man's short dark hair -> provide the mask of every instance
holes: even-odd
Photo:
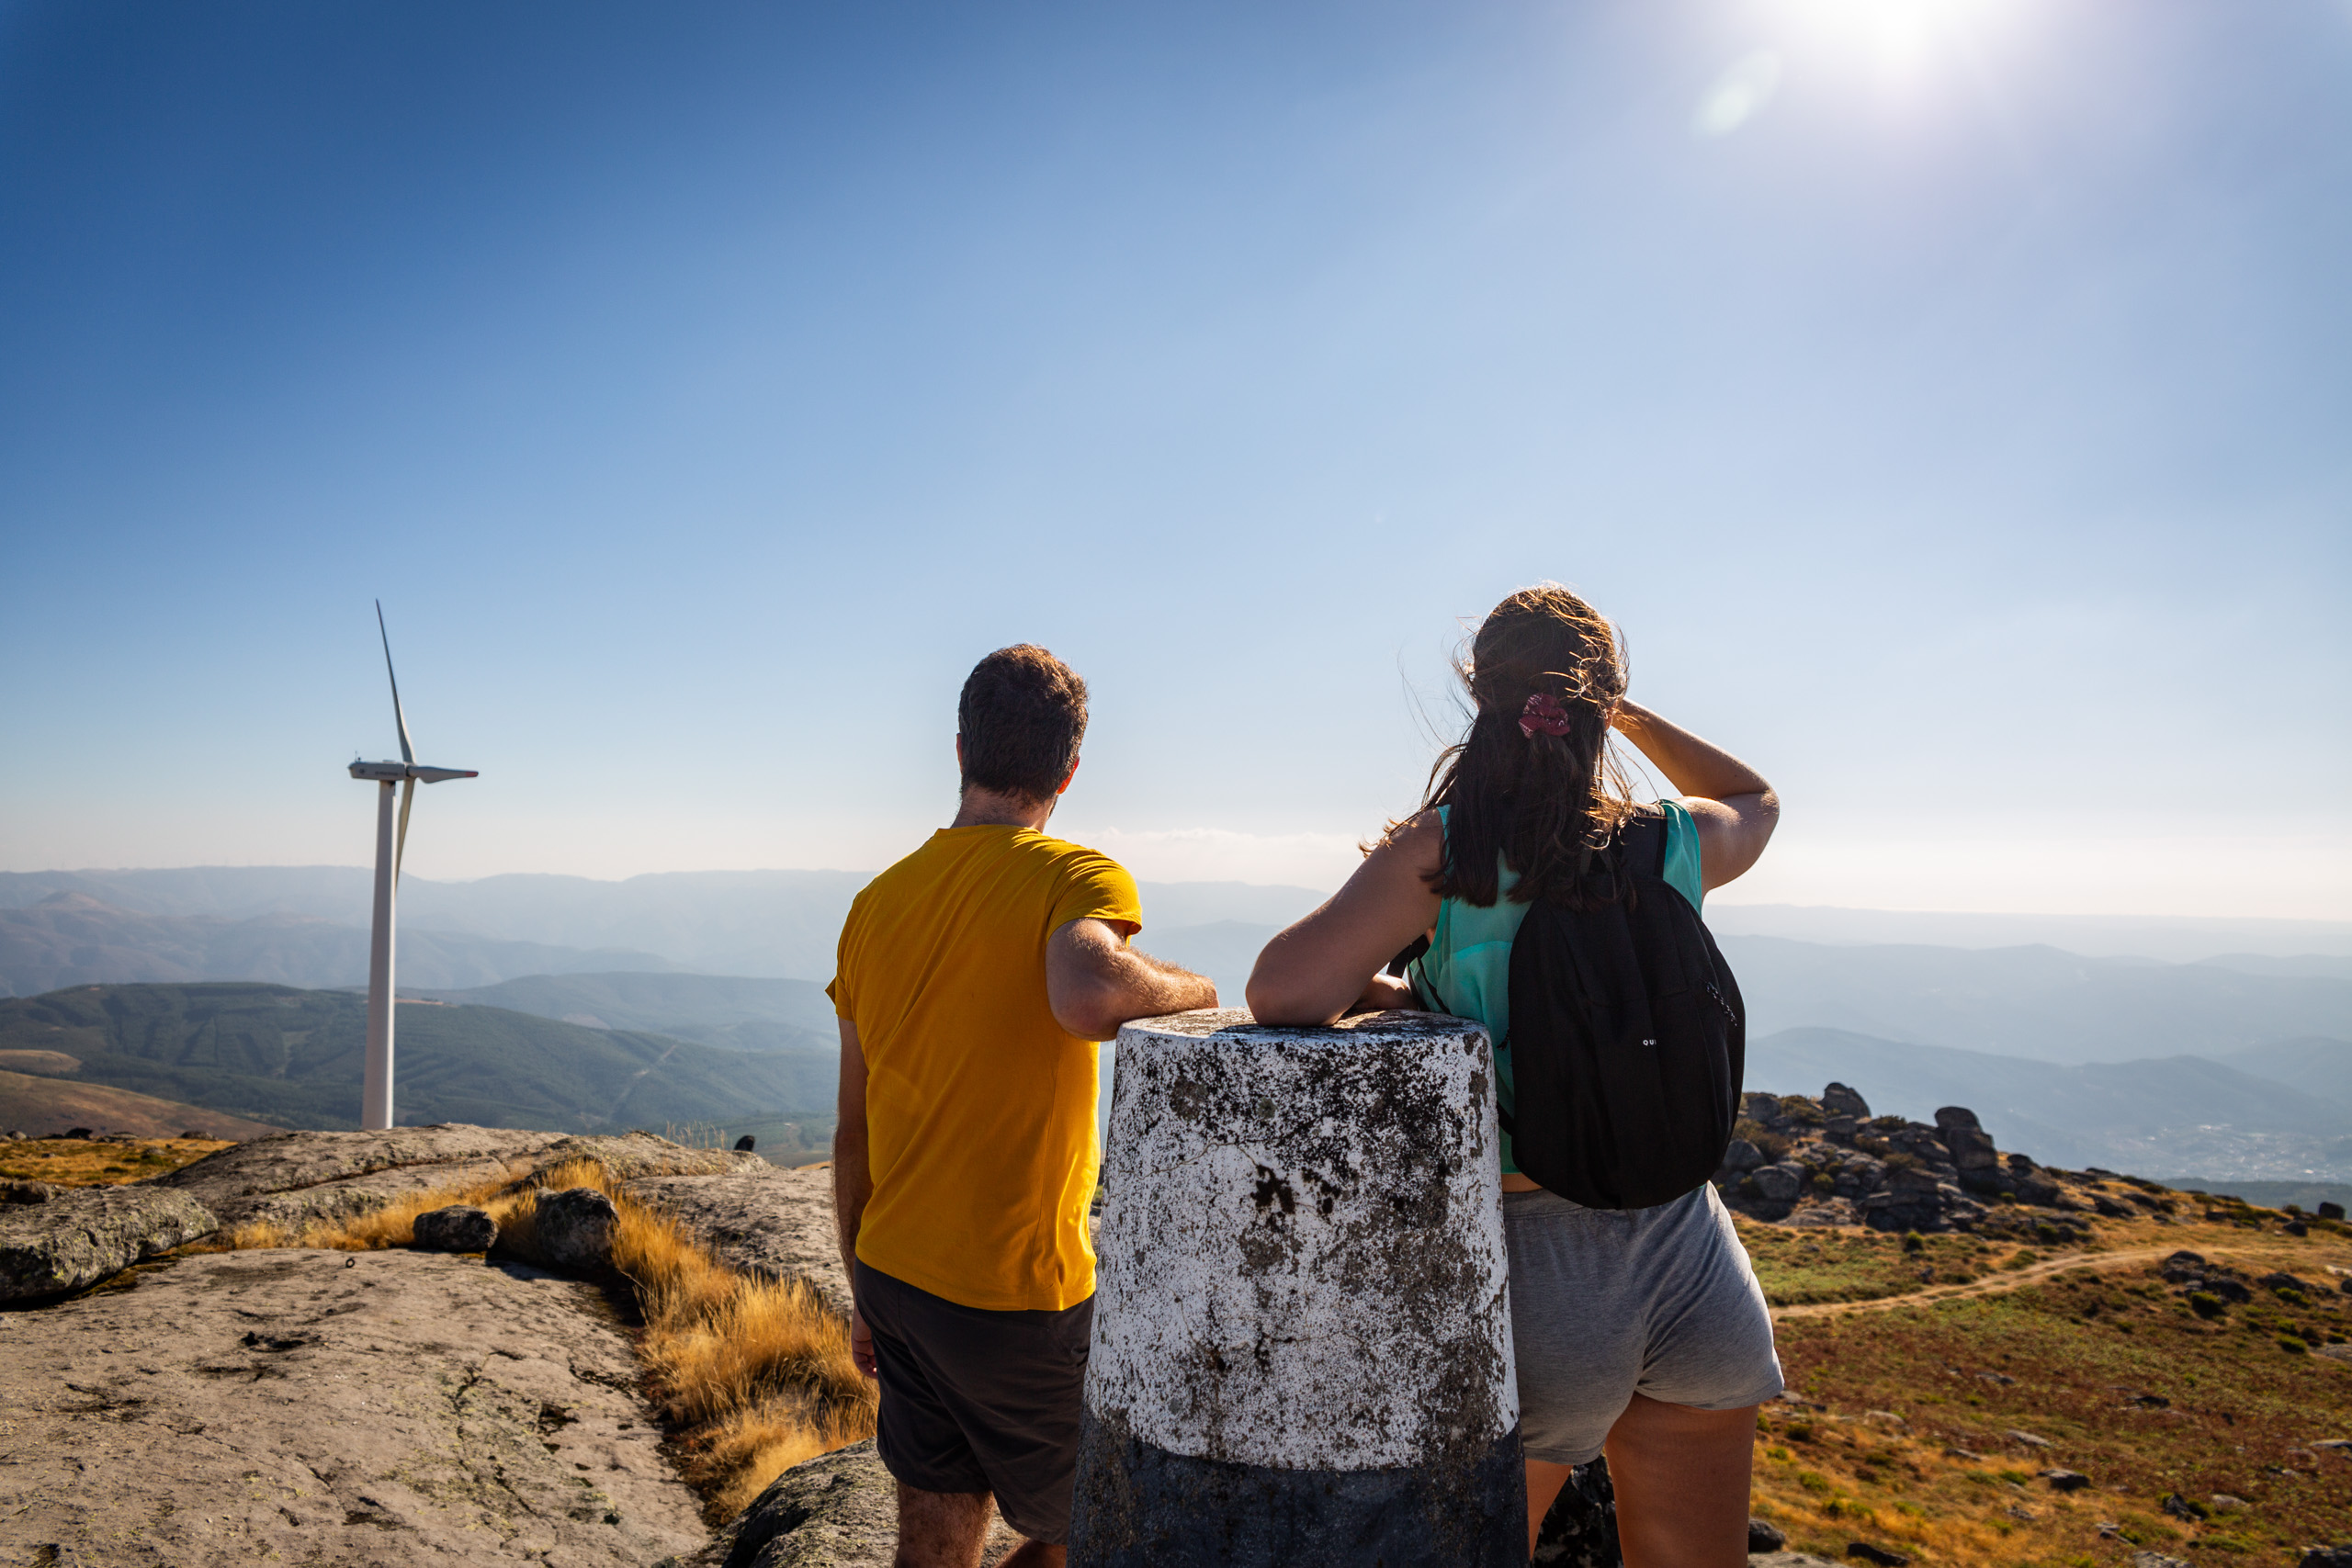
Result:
[[[1087,692],[1083,679],[1045,649],[1026,644],[1001,649],[981,660],[965,682],[959,703],[958,728],[962,746],[963,786],[1018,796],[1034,803],[1049,799],[1060,789],[1076,762],[1087,721]]]

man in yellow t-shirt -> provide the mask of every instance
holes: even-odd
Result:
[[[1045,649],[1022,644],[982,659],[962,688],[956,745],[963,786],[956,819],[858,895],[842,933],[832,987],[842,1047],[833,1183],[842,1253],[855,1298],[852,1344],[861,1368],[880,1380],[879,1456],[899,1483],[899,1568],[969,1568],[978,1563],[990,1500],[1025,1540],[1001,1568],[1059,1568],[1069,1523],[1095,1276],[1087,1221],[1096,1174],[1097,1043],[1128,1020],[1216,1005],[1211,982],[1125,945],[1142,923],[1135,882],[1114,860],[1042,832],[1076,768],[1087,716],[1084,682]]]

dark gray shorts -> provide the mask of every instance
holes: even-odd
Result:
[[[1001,1517],[1024,1537],[1049,1544],[1066,1544],[1069,1528],[1082,1392],[1094,1303],[1091,1298],[1061,1311],[992,1311],[963,1306],[857,1262],[854,1284],[856,1304],[874,1339],[879,1376],[878,1455],[896,1481],[918,1490],[950,1494],[993,1493]]]
[[[1524,1451],[1529,1458],[1570,1465],[1590,1461],[1636,1392],[1661,1402],[1710,1410],[1739,1408],[1771,1399],[1782,1387],[1769,1308],[1730,1217],[1711,1185],[1664,1205],[1634,1211],[1589,1210],[1549,1191],[1505,1193],[1502,1198]]]

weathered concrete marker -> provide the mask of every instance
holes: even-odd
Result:
[[[1080,1568],[1522,1564],[1526,1520],[1487,1037],[1463,1020],[1410,1012],[1368,1014],[1330,1029],[1272,1029],[1233,1009],[1130,1023],[1119,1034],[1096,1305],[1069,1558]]]

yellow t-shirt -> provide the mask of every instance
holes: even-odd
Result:
[[[1106,855],[1023,828],[979,826],[944,829],[876,878],[855,898],[839,943],[832,996],[838,1014],[854,1023],[867,1068],[866,1117],[873,1192],[859,1230],[856,1256],[870,1267],[952,1302],[984,1310],[1063,1310],[1093,1294],[1094,1259],[1086,1221],[1096,1176],[1097,1044],[1064,1032],[1049,1010],[1046,942],[1065,922],[1089,917],[1139,930],[1139,897],[1131,874]]]

